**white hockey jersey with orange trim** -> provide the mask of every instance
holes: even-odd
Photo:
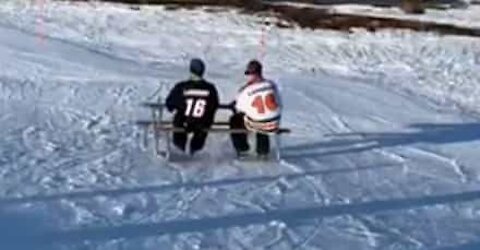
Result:
[[[282,107],[279,92],[275,83],[264,79],[263,81],[245,86],[239,93],[236,100],[236,110],[245,114],[245,124],[248,129],[259,132],[273,132],[279,129]]]

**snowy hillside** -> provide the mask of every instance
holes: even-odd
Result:
[[[430,22],[440,24],[451,24],[459,27],[480,28],[480,8],[479,3],[465,1],[427,1],[427,7],[424,14],[407,14],[398,6],[401,1],[383,1],[384,6],[380,7],[374,6],[374,2],[382,6],[382,1],[351,1],[346,0],[337,2],[339,4],[332,4],[336,1],[313,1],[317,4],[312,4],[295,1],[268,1],[275,5],[288,5],[292,6],[314,8],[327,11],[332,14],[348,14],[361,16],[387,18],[398,20],[413,20],[425,22]],[[446,4],[442,7],[440,3],[436,8],[430,5],[435,2]],[[385,7],[391,5],[393,7]]]
[[[480,6],[476,5],[467,5],[461,8],[453,8],[445,10],[427,9],[425,14],[419,15],[410,15],[406,14],[399,8],[380,8],[371,6],[359,5],[334,5],[329,7],[330,10],[335,13],[347,13],[374,16],[397,18],[412,20],[417,20],[457,25],[461,27],[469,27],[480,28]]]
[[[293,129],[293,134],[284,138],[284,160],[279,163],[236,163],[227,136],[215,134],[209,138],[207,150],[189,162],[165,164],[140,146],[140,132],[131,122],[148,114],[136,105],[150,97],[161,82],[172,83],[186,76],[186,64],[191,56],[201,56],[207,60],[207,77],[218,84],[222,100],[229,101],[242,81],[244,63],[261,53],[261,18],[239,14],[232,10],[210,13],[199,10],[166,11],[161,7],[142,7],[139,12],[124,5],[53,2],[35,5],[29,1],[7,0],[0,5],[0,118],[0,243],[3,249],[416,249],[475,249],[480,246],[479,159],[480,123],[477,117],[480,101],[480,47],[477,39],[391,31],[373,34],[360,31],[350,34],[327,31],[267,28],[265,65],[268,75],[280,82],[286,109],[284,125]]]

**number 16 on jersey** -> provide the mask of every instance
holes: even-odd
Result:
[[[207,104],[206,100],[202,99],[198,99],[190,98],[188,99],[186,99],[187,106],[185,112],[185,116],[188,117],[201,118],[205,114],[206,104]]]

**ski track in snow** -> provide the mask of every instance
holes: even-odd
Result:
[[[40,43],[37,39],[31,14],[38,10],[24,2],[9,0],[0,10],[0,56],[1,145],[0,152],[0,224],[11,225],[11,237],[0,234],[0,243],[10,244],[13,249],[28,249],[34,246],[40,249],[158,249],[158,245],[166,249],[363,249],[420,249],[440,247],[478,240],[479,232],[477,150],[479,146],[478,120],[449,107],[450,102],[429,102],[420,97],[425,96],[437,101],[452,94],[453,100],[467,107],[478,107],[477,99],[465,99],[465,93],[473,89],[464,81],[480,79],[471,66],[478,50],[468,41],[455,44],[456,38],[442,39],[429,35],[395,33],[347,35],[333,32],[320,33],[300,30],[271,31],[271,44],[279,45],[268,49],[268,73],[278,76],[286,106],[285,125],[295,130],[291,137],[285,138],[284,160],[279,163],[245,163],[232,161],[233,154],[227,136],[211,135],[205,152],[186,162],[166,163],[152,156],[149,148],[141,149],[139,129],[133,127],[131,121],[149,114],[135,106],[158,88],[158,79],[169,83],[185,75],[183,62],[199,48],[209,61],[209,74],[219,85],[223,101],[235,91],[242,79],[224,72],[242,72],[238,61],[246,61],[256,46],[256,38],[244,36],[257,27],[253,19],[236,13],[204,14],[193,18],[188,11],[168,12],[153,8],[144,9],[150,20],[141,18],[123,5],[46,2],[46,28],[53,30]],[[412,85],[388,86],[407,79],[421,86],[418,94],[408,94]],[[432,48],[408,44],[414,40],[423,38],[440,42]],[[153,40],[149,35],[154,27],[166,34],[156,33],[165,48],[143,42]],[[415,67],[389,70],[386,65],[397,60],[411,63]],[[191,22],[222,23],[214,29],[201,25],[185,33]],[[212,41],[212,32],[218,35],[228,33],[221,46]],[[431,93],[430,81],[440,81],[438,93]],[[95,27],[88,18],[93,7],[99,27]],[[460,66],[461,58],[450,58],[459,51],[469,60]],[[378,47],[372,40],[391,41],[387,45]],[[138,29],[134,35],[128,36],[134,24]],[[199,36],[197,43],[191,42],[192,33]],[[449,81],[456,81],[459,85],[445,87]],[[433,73],[445,69],[448,76]],[[213,56],[222,53],[226,56],[214,60]],[[207,49],[202,47],[208,39],[211,45]],[[378,64],[386,71],[374,71]],[[313,50],[320,43],[324,50]],[[414,56],[419,50],[424,59]],[[169,38],[170,34],[177,34],[176,40]],[[238,53],[224,53],[235,48]],[[423,69],[431,62],[431,69]],[[62,11],[71,15],[59,15]]]

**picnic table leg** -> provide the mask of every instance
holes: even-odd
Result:
[[[142,134],[143,139],[142,144],[143,149],[141,150],[144,150],[148,148],[148,127],[145,127],[143,130],[143,136]]]
[[[276,161],[280,161],[281,159],[281,139],[280,134],[276,134],[274,135],[275,145],[276,143],[275,159]]]
[[[153,108],[152,110],[153,130],[154,136],[154,151],[158,156],[159,152],[159,136],[160,138],[159,133],[159,127],[160,125],[157,119],[156,111]]]
[[[170,134],[167,130],[166,132],[166,149],[164,157],[165,157],[165,160],[169,161],[171,153],[171,132]]]
[[[159,155],[162,155],[168,162],[170,155],[170,139],[169,132],[167,131],[165,131],[165,137],[164,135],[166,142],[165,150],[164,151],[160,151],[160,149],[158,149],[159,153]],[[157,121],[159,127],[162,126],[163,116],[163,108],[161,107],[157,109],[158,113]],[[163,99],[161,93],[156,101],[161,104],[163,103]],[[158,135],[157,141],[161,140],[160,139],[161,134],[159,132]],[[160,89],[160,91],[163,89],[164,85],[162,82]]]

